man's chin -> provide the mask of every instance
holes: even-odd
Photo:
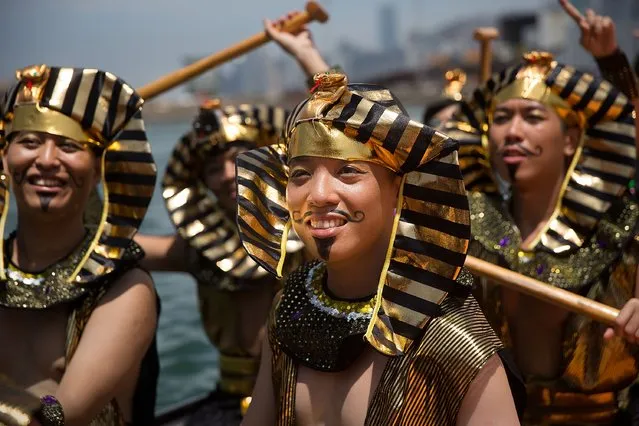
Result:
[[[18,208],[18,215],[22,214],[26,214],[36,216],[51,218],[56,218],[58,217],[63,218],[68,217],[71,212],[67,209],[59,208],[58,206],[54,205],[43,206],[42,204],[33,205],[29,204],[30,205],[24,205]]]
[[[524,167],[520,167],[513,170],[510,179],[511,185],[514,187],[520,187],[531,188],[537,187],[547,180],[544,173],[535,171]]]
[[[78,210],[83,208],[85,206],[79,206],[64,197],[57,196],[55,197],[43,197],[35,196],[32,198],[30,197],[22,203],[18,202],[16,203],[18,207],[18,213],[24,210],[26,212],[37,214],[37,213],[50,215],[55,214],[73,216]]]
[[[313,248],[313,257],[319,260],[325,261],[327,265],[346,265],[353,258],[352,253],[342,250],[339,246],[333,243],[330,247],[325,247],[322,249],[327,251],[323,253],[324,257],[320,251],[320,247],[316,246],[317,242],[315,241],[310,243],[315,245]]]

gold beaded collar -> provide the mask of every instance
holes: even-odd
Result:
[[[321,262],[311,268],[310,272],[306,280],[306,289],[310,302],[317,308],[330,315],[341,318],[352,319],[371,318],[374,309],[375,301],[375,293],[368,298],[353,300],[339,300],[327,294],[326,287],[326,264]]]

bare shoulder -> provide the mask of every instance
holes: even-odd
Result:
[[[507,426],[520,424],[504,366],[498,354],[494,354],[487,361],[477,374],[464,398],[458,413],[456,424],[469,426],[490,424]]]
[[[99,335],[109,332],[117,332],[124,336],[136,336],[141,346],[146,346],[151,340],[156,330],[158,318],[158,309],[157,298],[152,278],[148,273],[138,267],[126,272],[116,280],[101,299],[92,313],[84,333],[86,338],[87,333],[94,331]]]
[[[126,272],[115,281],[101,300],[99,305],[104,305],[112,302],[119,303],[128,303],[133,302],[145,304],[150,304],[155,307],[155,300],[156,294],[153,280],[149,273],[140,268],[134,268]]]

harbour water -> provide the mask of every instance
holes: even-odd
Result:
[[[213,389],[217,380],[217,353],[206,337],[202,328],[199,315],[195,282],[190,275],[179,273],[153,273],[153,277],[162,302],[162,313],[160,319],[158,335],[158,345],[160,354],[161,370],[158,389],[157,411],[160,412],[181,402],[207,393]],[[174,233],[174,228],[169,219],[161,194],[161,180],[173,147],[181,135],[189,129],[190,122],[170,124],[148,123],[147,128],[148,137],[152,144],[153,153],[158,169],[158,180],[148,213],[139,232],[159,235]]]

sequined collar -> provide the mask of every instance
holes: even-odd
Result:
[[[92,232],[88,232],[80,245],[68,256],[38,273],[29,273],[22,271],[10,261],[11,255],[10,248],[14,238],[14,233],[4,242],[6,256],[5,263],[7,267],[7,280],[0,282],[0,306],[14,308],[45,309],[58,304],[73,301],[84,295],[95,286],[90,285],[83,285],[68,282],[69,277],[88,249],[94,236]],[[123,266],[129,264],[131,260],[137,261],[144,255],[138,245],[133,242],[123,257]]]
[[[587,286],[602,275],[606,269],[619,259],[625,247],[636,232],[637,222],[639,218],[639,208],[636,202],[626,197],[613,204],[605,216],[598,221],[589,240],[579,249],[564,256],[541,249],[530,252],[520,251],[521,237],[509,214],[505,211],[499,198],[474,191],[469,197],[471,210],[471,221],[473,240],[481,245],[484,250],[498,255],[512,270],[559,287],[576,291]],[[471,246],[471,253],[475,255],[475,249]]]
[[[314,261],[302,266],[290,275],[285,285],[283,294],[276,309],[273,334],[284,352],[296,360],[316,370],[325,371],[339,371],[345,369],[356,359],[367,344],[363,337],[371,319],[374,305],[373,297],[355,301],[337,300],[326,293],[325,288],[326,270],[324,262]]]

